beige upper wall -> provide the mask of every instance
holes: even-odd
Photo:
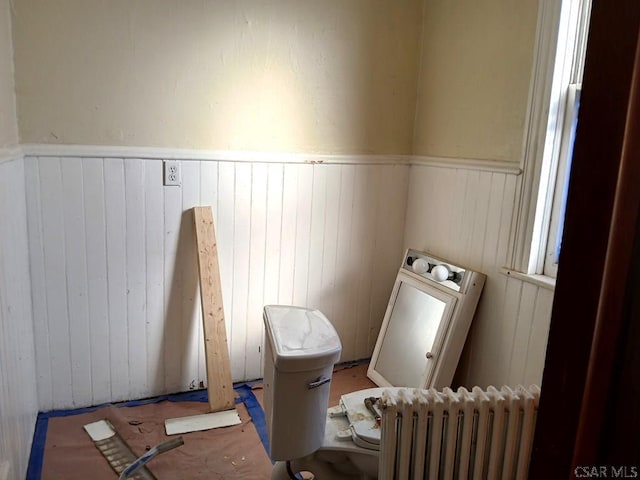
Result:
[[[212,0],[15,0],[14,34],[19,132],[21,143],[52,143],[340,153],[411,153],[415,109],[422,6],[422,0],[335,0],[313,1],[287,0],[262,1]]]
[[[13,69],[13,57],[11,33],[11,27],[10,4],[9,0],[0,0],[0,148],[12,145],[17,144],[18,140],[18,133],[16,121],[16,106]]]
[[[418,99],[415,125],[414,154],[427,156],[470,158],[519,162],[521,157],[529,86],[532,70],[533,54],[537,17],[538,0],[425,0],[425,12]]]

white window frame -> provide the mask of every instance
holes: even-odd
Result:
[[[511,248],[507,269],[511,273],[525,274],[535,279],[541,277],[550,278],[552,286],[557,270],[555,257],[557,234],[562,231],[563,216],[563,188],[568,171],[567,161],[570,157],[572,142],[570,138],[574,112],[578,101],[591,0],[540,0],[537,35],[524,146],[519,192],[514,212]]]
[[[538,257],[538,270],[545,275],[555,278],[557,273],[560,246],[563,230],[566,194],[568,186],[569,174],[573,148],[581,90],[581,82],[568,84],[566,91],[565,109],[562,122],[558,127],[559,132],[555,135],[560,136],[560,144],[558,153],[553,155],[557,160],[557,166],[552,196],[545,206],[549,211],[546,215],[549,219],[549,226],[547,234],[545,254]]]

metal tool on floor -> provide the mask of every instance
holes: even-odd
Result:
[[[145,466],[151,459],[160,454],[180,446],[184,444],[182,437],[175,438],[155,446],[138,458],[132,451],[128,445],[120,436],[108,420],[101,420],[84,426],[85,431],[89,434],[98,449],[103,455],[113,469],[119,476],[119,480],[124,480],[128,478],[136,480],[155,480],[156,478]]]

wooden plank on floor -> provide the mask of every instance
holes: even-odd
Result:
[[[222,411],[213,413],[196,415],[165,420],[166,435],[184,434],[185,433],[208,430],[216,428],[240,424],[241,420],[237,411],[234,409],[232,410]]]
[[[194,216],[201,295],[205,349],[209,405],[212,412],[230,409],[234,408],[234,394],[232,384],[221,288],[216,241],[211,207],[193,207]]]

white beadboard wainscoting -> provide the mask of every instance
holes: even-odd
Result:
[[[321,309],[334,324],[343,343],[342,361],[370,357],[402,255],[410,165],[396,160],[367,162],[367,157],[351,162],[302,163],[269,161],[181,160],[182,187],[163,186],[163,163],[159,158],[59,157],[31,155],[25,158],[25,172],[39,404],[41,410],[77,407],[198,388],[205,379],[197,270],[191,208],[200,204],[213,206],[233,381],[261,378],[263,334],[262,309],[265,304],[290,304]]]
[[[486,274],[487,278],[476,316],[472,324],[456,377],[456,383],[468,386],[478,385],[485,388],[489,385],[541,384],[553,295],[553,291],[545,287],[507,276],[499,271],[507,264],[511,223],[516,201],[518,182],[517,172],[459,167],[448,167],[414,164],[411,168],[404,245],[425,250]]]
[[[27,244],[27,215],[25,199],[24,164],[21,155],[4,155],[0,150],[0,463],[9,468],[9,479],[24,478],[38,409],[31,301]]]
[[[59,156],[31,151],[24,161],[33,316],[39,409],[69,408],[198,388],[206,381],[191,206],[211,205],[214,211],[233,380],[238,381],[262,377],[262,306],[268,303],[289,304],[320,308],[334,323],[343,343],[342,361],[365,358],[371,355],[404,247],[422,249],[487,274],[488,278],[455,381],[466,386],[541,382],[553,290],[502,274],[509,250],[511,224],[518,188],[517,169],[485,164],[408,161],[397,158],[324,156],[312,162],[295,156],[279,162],[276,156],[252,161],[249,154],[238,157],[198,154],[181,159],[182,186],[162,186],[162,158],[180,159],[180,153],[134,158],[123,150],[117,153],[84,147],[81,155]]]

